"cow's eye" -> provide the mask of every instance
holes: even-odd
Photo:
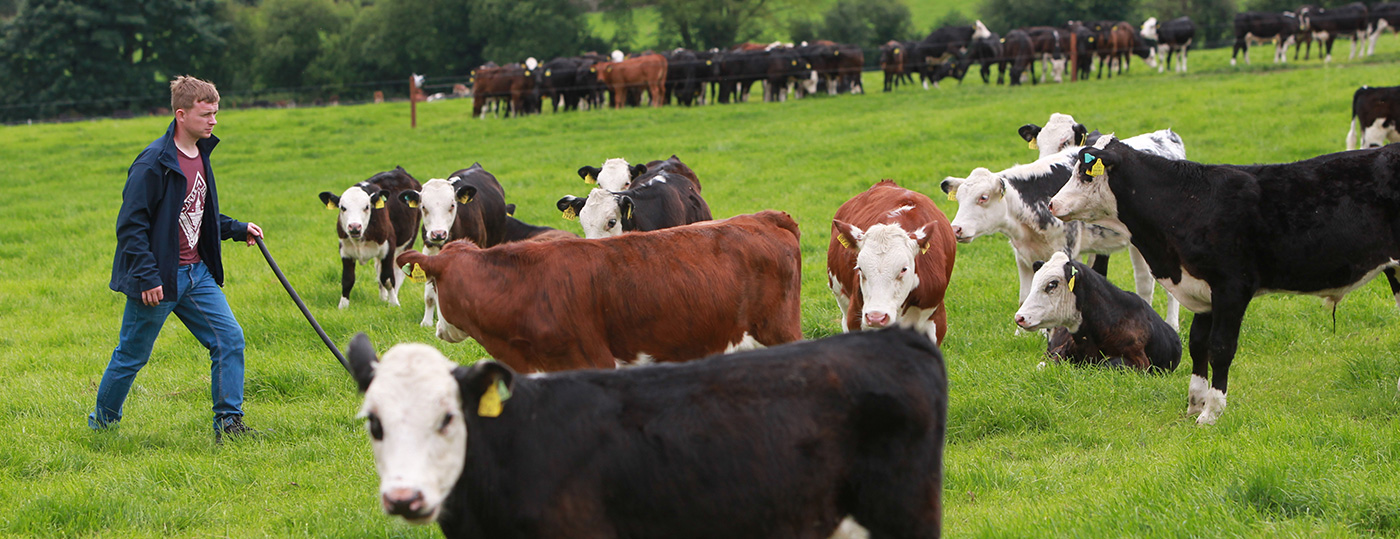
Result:
[[[1058,287],[1058,281],[1051,281],[1045,286],[1044,290],[1047,294],[1053,291]]]
[[[368,211],[370,210],[370,206],[369,205],[365,205],[363,209],[363,211]]]
[[[368,414],[368,425],[370,434],[373,439],[377,441],[383,441],[383,430],[382,425],[376,414]]]
[[[450,412],[444,415],[444,416],[437,430],[441,433],[445,432],[452,422],[453,416]]]
[[[988,195],[984,194],[979,197],[978,203],[984,203],[988,201],[989,199]]]
[[[906,267],[901,268],[900,275],[901,277],[907,273],[908,269],[907,265]]]
[[[607,224],[607,228],[610,229],[615,227],[618,220],[614,219],[610,219]]]
[[[342,206],[342,207],[339,208],[341,212],[343,212],[347,211],[347,208]]]

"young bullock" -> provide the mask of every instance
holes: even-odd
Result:
[[[347,189],[339,197],[329,191],[320,193],[319,197],[329,210],[338,210],[337,233],[339,240],[339,253],[342,260],[342,293],[338,308],[345,309],[349,303],[349,294],[355,284],[355,263],[373,263],[380,291],[380,299],[399,306],[397,294],[405,276],[393,260],[406,249],[412,246],[419,224],[419,214],[395,196],[400,192],[420,189],[420,184],[400,166],[394,170],[380,173]]]

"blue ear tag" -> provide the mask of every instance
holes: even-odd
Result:
[[[1084,158],[1084,163],[1087,164],[1093,163],[1096,159],[1094,155],[1085,153]]]

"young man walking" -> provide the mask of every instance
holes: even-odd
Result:
[[[215,441],[221,443],[223,436],[255,433],[243,423],[244,361],[244,335],[221,289],[224,278],[219,241],[229,239],[252,243],[263,234],[257,225],[238,221],[219,213],[218,197],[208,155],[219,141],[213,134],[220,95],[212,83],[183,75],[171,82],[171,106],[175,116],[165,135],[151,143],[130,166],[116,227],[117,245],[109,287],[128,296],[117,344],[100,382],[94,411],[87,417],[90,428],[101,429],[121,420],[123,404],[139,370],[147,363],[159,331],[172,312],[210,352]]]

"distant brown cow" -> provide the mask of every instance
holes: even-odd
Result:
[[[472,336],[493,357],[522,372],[551,371],[593,367],[610,368],[618,364],[686,361],[710,354],[795,341],[801,338],[799,228],[785,212],[766,211],[755,214],[655,231],[594,240],[562,239],[557,241],[509,243],[483,250],[466,241],[452,242],[436,257],[409,251],[399,257],[398,264],[417,264],[441,291],[438,337],[454,343]]]
[[[484,109],[489,99],[493,100],[510,96],[510,82],[505,76],[506,68],[500,67],[493,64],[488,64],[479,67],[471,73],[471,77],[473,101],[473,117],[485,118]]]
[[[664,89],[668,67],[667,60],[662,55],[652,54],[635,58],[626,59],[620,62],[610,62],[597,64],[597,72],[598,80],[607,86],[614,96],[614,108],[622,109],[626,101],[627,93],[629,88],[645,89],[648,93],[652,107],[659,107],[665,102]]]

